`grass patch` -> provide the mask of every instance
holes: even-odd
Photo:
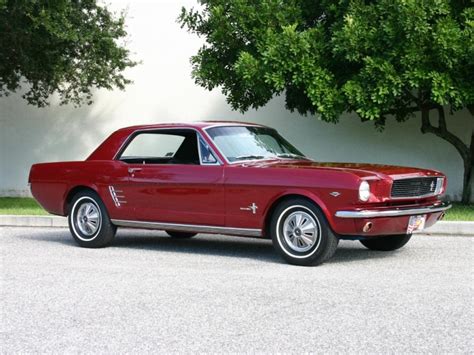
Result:
[[[6,197],[4,198],[0,198],[0,214],[9,215],[49,215],[33,198],[16,198]],[[474,204],[469,204],[467,205],[459,203],[453,203],[453,207],[447,211],[446,216],[444,220],[449,221],[474,221]]]
[[[453,203],[453,205],[451,209],[447,210],[446,215],[444,219],[446,221],[474,221],[474,204],[469,204]]]
[[[21,198],[5,197],[0,199],[0,214],[7,215],[49,215],[34,199],[30,198]]]

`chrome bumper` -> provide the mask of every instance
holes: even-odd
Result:
[[[443,202],[435,205],[413,208],[397,208],[385,210],[368,210],[346,211],[337,211],[335,216],[341,218],[365,218],[388,217],[393,217],[411,215],[427,214],[430,213],[441,212],[451,208],[451,204],[448,202]]]

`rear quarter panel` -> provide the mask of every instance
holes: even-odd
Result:
[[[32,166],[30,173],[29,180],[32,194],[42,207],[50,213],[63,216],[67,215],[67,198],[72,189],[79,187],[84,187],[89,188],[97,192],[106,206],[109,212],[114,213],[114,207],[113,203],[107,194],[109,184],[114,183],[119,183],[127,178],[126,169],[125,165],[120,162],[107,160],[103,161],[65,162],[36,164]],[[121,216],[110,216],[116,218]]]

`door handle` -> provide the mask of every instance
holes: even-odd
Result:
[[[128,173],[132,175],[136,172],[138,172],[142,170],[142,168],[128,168]]]

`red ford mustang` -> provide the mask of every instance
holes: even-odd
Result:
[[[71,234],[80,246],[93,248],[107,246],[114,238],[117,227],[147,228],[165,230],[172,238],[188,238],[200,233],[211,233],[271,238],[276,249],[289,263],[301,265],[317,265],[330,258],[335,252],[339,239],[359,240],[368,249],[386,251],[398,249],[408,242],[413,232],[430,226],[442,218],[449,204],[438,199],[446,189],[446,177],[438,171],[381,165],[330,163],[320,163],[307,158],[273,129],[256,124],[229,122],[200,122],[198,123],[164,124],[123,128],[110,135],[85,161],[36,164],[32,166],[29,179],[33,196],[50,213],[68,217]]]

